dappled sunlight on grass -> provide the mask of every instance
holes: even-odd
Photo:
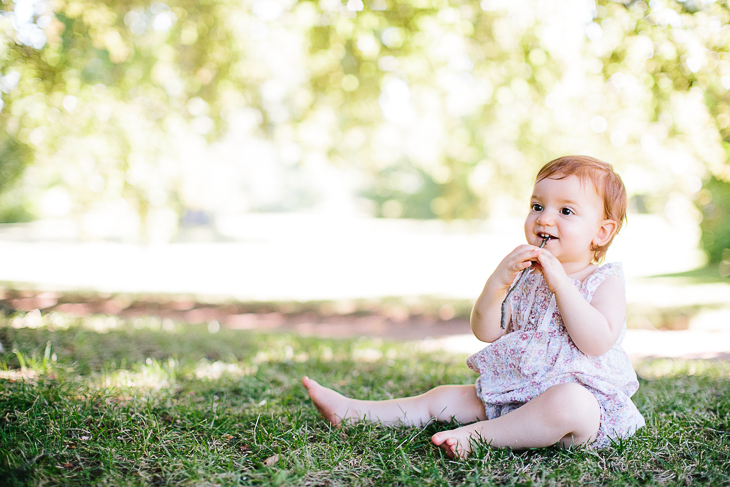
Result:
[[[371,363],[380,360],[383,356],[383,352],[380,350],[372,348],[361,348],[353,350],[352,357],[354,361],[359,362],[367,362]]]
[[[199,362],[195,369],[195,378],[200,379],[218,379],[225,375],[231,376],[231,378],[255,375],[258,369],[257,365],[249,366],[243,366],[238,363],[229,363],[218,361],[211,363],[206,360]]]
[[[160,363],[156,360],[148,358],[144,364],[133,364],[131,370],[126,369],[116,370],[109,372],[104,372],[98,382],[101,387],[106,388],[123,390],[128,389],[134,389],[151,392],[170,388],[175,382],[175,371],[176,361],[170,357],[165,363]]]
[[[33,329],[46,326],[47,322],[42,317],[40,310],[36,309],[27,313],[17,313],[11,322],[11,326],[16,329],[25,328],[29,328]]]
[[[310,355],[306,352],[300,352],[295,354],[294,349],[290,343],[279,347],[275,345],[271,348],[259,351],[253,359],[254,363],[260,364],[260,363],[284,361],[292,361],[301,363],[310,360]],[[277,341],[281,344],[281,340]]]
[[[36,371],[25,368],[20,369],[10,370],[0,370],[0,380],[7,380],[12,382],[19,381],[33,381],[39,377],[39,375]]]
[[[100,333],[107,333],[112,330],[116,329],[118,323],[118,319],[114,316],[110,316],[98,315],[100,316],[95,316],[91,319],[85,320],[83,322],[86,329]]]

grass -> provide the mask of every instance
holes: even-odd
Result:
[[[414,394],[444,383],[472,383],[476,377],[463,363],[465,356],[421,353],[415,345],[366,339],[334,340],[228,330],[202,325],[183,325],[153,317],[124,321],[103,315],[80,319],[53,313],[43,316],[33,312],[0,319],[0,340],[6,349],[0,358],[0,485],[584,485],[684,485],[689,484],[730,485],[730,366],[727,362],[654,360],[636,364],[642,385],[634,398],[648,425],[633,437],[600,451],[549,448],[519,453],[478,445],[476,454],[466,461],[451,461],[428,442],[431,434],[454,425],[431,425],[425,428],[386,428],[363,424],[335,431],[320,419],[299,381],[304,373],[347,394],[375,399]]]

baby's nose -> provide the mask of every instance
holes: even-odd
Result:
[[[554,223],[554,218],[551,216],[546,212],[543,212],[539,214],[537,219],[537,223],[548,226],[552,226]]]

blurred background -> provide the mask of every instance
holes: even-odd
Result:
[[[697,0],[608,1],[550,0],[171,0],[167,1],[3,0],[0,15],[0,217],[0,279],[8,308],[30,311],[85,301],[75,312],[122,312],[138,301],[168,303],[170,313],[198,308],[197,303],[236,302],[235,316],[259,316],[307,310],[320,316],[383,313],[392,321],[432,313],[440,322],[464,317],[495,264],[523,239],[522,224],[535,174],[545,162],[565,154],[587,154],[612,163],[623,178],[630,196],[629,222],[607,257],[625,262],[633,327],[730,331],[730,15],[727,1]],[[241,303],[281,303],[259,309]]]

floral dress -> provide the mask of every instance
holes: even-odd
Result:
[[[590,445],[596,449],[609,445],[611,438],[626,438],[646,423],[630,398],[638,388],[638,382],[629,358],[621,346],[626,330],[625,325],[617,341],[610,350],[599,356],[588,356],[579,350],[567,333],[554,297],[540,272],[528,270],[528,275],[510,298],[512,312],[509,332],[482,350],[467,359],[467,365],[481,375],[476,382],[477,395],[484,402],[487,419],[497,418],[519,407],[553,386],[562,383],[579,383],[594,395],[601,409],[601,421],[596,440]],[[617,275],[623,280],[623,273],[620,263],[602,265],[583,281],[572,280],[583,296],[589,303],[599,286],[608,276]]]

